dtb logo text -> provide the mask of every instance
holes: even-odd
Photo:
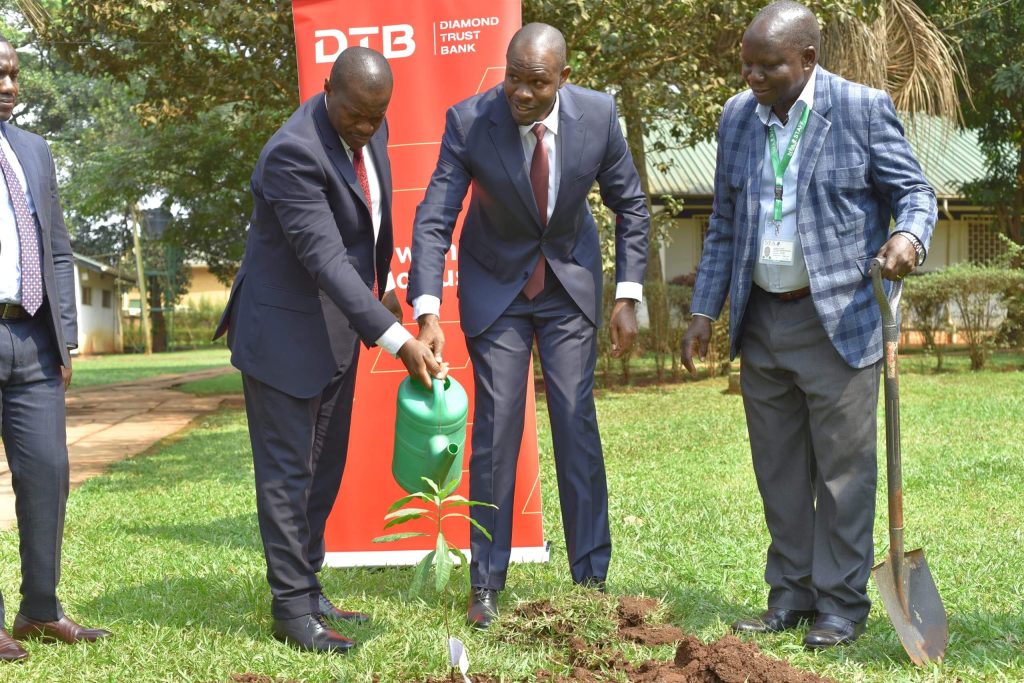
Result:
[[[378,27],[352,27],[345,31],[337,29],[322,29],[314,31],[315,43],[315,63],[333,63],[344,50],[353,45],[379,50],[387,60],[412,56],[415,50],[414,32],[412,26],[407,24],[400,24]]]

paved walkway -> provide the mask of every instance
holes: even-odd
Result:
[[[137,455],[158,441],[180,430],[196,417],[216,410],[227,396],[196,396],[171,388],[182,383],[214,377],[236,371],[231,366],[195,372],[161,376],[129,382],[77,389],[73,385],[67,396],[67,433],[70,463],[70,482],[73,489],[89,478],[103,473],[111,463]],[[0,506],[0,530],[12,527],[15,521],[14,496],[11,486],[11,476],[3,447],[0,443]]]

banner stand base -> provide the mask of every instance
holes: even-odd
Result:
[[[329,552],[325,555],[324,566],[340,568],[353,567],[415,566],[429,551],[425,550],[377,551]],[[549,558],[550,543],[546,543],[542,546],[536,547],[515,547],[511,549],[510,563],[534,563],[547,562]],[[465,554],[469,557],[469,549],[462,549]],[[453,557],[454,564],[459,564],[459,560]]]

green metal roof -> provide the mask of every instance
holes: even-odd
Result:
[[[928,180],[935,189],[939,198],[954,199],[963,197],[960,187],[965,182],[983,177],[985,162],[974,131],[958,129],[938,117],[917,116],[912,123],[906,122],[907,136]],[[648,145],[648,172],[652,196],[712,196],[717,146],[715,142],[701,142],[691,147],[681,146],[672,139],[669,124],[651,126],[646,137]],[[651,151],[659,140],[664,142],[667,148],[663,151]]]

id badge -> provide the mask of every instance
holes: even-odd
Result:
[[[766,237],[761,242],[759,262],[763,264],[782,265],[793,265],[794,245],[794,240],[777,239],[773,239]]]

